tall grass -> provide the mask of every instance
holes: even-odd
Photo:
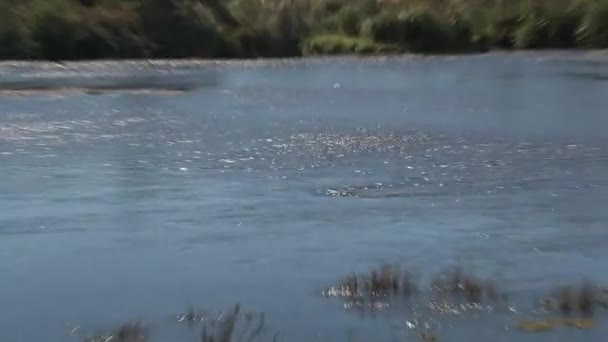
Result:
[[[494,48],[528,49],[533,48],[608,48],[608,0],[21,0],[0,0],[0,59],[38,58],[64,59],[166,57],[231,57],[298,56],[310,52],[312,41],[315,53],[359,53],[361,49],[351,48],[354,42],[370,53],[386,53],[385,49],[377,49],[370,46],[398,46],[398,50],[425,53],[444,53],[478,51]]]
[[[586,47],[597,48],[608,48],[608,1],[604,0],[599,1],[589,0],[585,2],[585,11],[581,22],[576,33],[579,44]]]
[[[0,2],[0,59],[17,59],[29,57],[32,49],[32,44],[24,20],[23,16],[19,11],[19,9],[6,2]]]

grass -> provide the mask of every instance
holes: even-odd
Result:
[[[574,286],[567,286],[558,288],[551,297],[545,298],[541,301],[545,309],[552,312],[559,312],[564,315],[577,314],[585,316],[592,316],[597,306],[603,306],[604,301],[603,290],[599,289],[588,282],[582,282],[581,284]]]
[[[437,341],[440,337],[432,327],[438,315],[450,316],[457,310],[460,317],[468,308],[479,309],[485,304],[507,302],[507,296],[498,289],[494,281],[476,276],[459,266],[441,271],[427,286],[420,286],[408,271],[397,266],[385,264],[360,274],[352,274],[344,278],[338,285],[323,291],[324,297],[341,297],[346,299],[375,304],[385,301],[401,301],[406,304],[405,317],[408,327],[420,341]],[[608,289],[597,286],[587,280],[578,284],[556,288],[547,298],[540,301],[547,313],[535,310],[530,313],[535,318],[530,320],[518,319],[512,324],[516,328],[526,332],[537,333],[560,328],[574,328],[580,330],[594,329],[599,323],[593,316],[601,308],[608,308]],[[177,316],[177,321],[188,323],[189,328],[200,329],[199,342],[232,342],[279,341],[278,333],[268,338],[264,314],[243,313],[241,306],[237,305],[228,311],[210,314],[191,308]],[[147,329],[141,322],[123,323],[109,332],[79,338],[83,342],[147,342],[150,336]],[[482,314],[492,314],[494,310],[474,310],[472,318]],[[362,308],[373,309],[373,304]],[[517,313],[516,318],[527,313]],[[428,301],[427,306],[421,304]]]
[[[496,301],[500,299],[506,300],[508,296],[504,293],[499,295],[496,285],[492,281],[479,278],[469,273],[464,272],[462,268],[458,267],[441,273],[433,282],[432,289],[439,294],[446,294],[453,297],[463,297],[467,303],[481,303],[484,301]]]
[[[137,322],[128,322],[120,325],[108,333],[100,334],[88,337],[83,337],[81,340],[85,342],[144,342],[148,341],[148,333],[146,328],[141,323]]]
[[[477,52],[495,48],[521,49],[554,48],[608,48],[608,0],[336,0],[33,0],[0,0],[0,59],[49,59],[140,58],[184,58],[281,57],[326,54],[382,54],[403,52],[438,53]]]
[[[250,342],[260,336],[264,327],[264,316],[260,315],[259,323],[251,331],[249,328],[242,333],[240,338],[236,337],[237,320],[239,319],[240,312],[240,308],[238,305],[222,319],[217,321],[217,325],[210,327],[204,324],[201,334],[201,342],[220,342],[243,341]]]
[[[360,37],[352,37],[335,34],[324,34],[322,35],[314,36],[303,43],[303,55],[334,55],[357,54],[394,54],[400,52],[400,47],[389,44],[377,43],[371,39]]]
[[[422,291],[422,287],[416,283],[410,273],[395,266],[386,264],[362,274],[353,274],[347,277],[337,286],[331,287],[322,292],[325,297],[347,297],[370,298],[395,297],[408,298]],[[443,297],[450,297],[454,299],[464,299],[466,303],[481,303],[485,301],[492,301],[507,300],[507,295],[499,292],[493,281],[481,279],[466,272],[461,268],[455,268],[440,273],[428,288],[434,293]]]
[[[330,287],[322,292],[323,296],[328,297],[365,298],[370,299],[384,297],[395,297],[399,296],[408,297],[417,292],[417,286],[413,281],[411,275],[406,271],[401,271],[395,266],[386,264],[378,268],[371,269],[368,273],[358,275],[354,274],[347,277],[337,286]]]
[[[251,342],[255,340],[260,340],[264,332],[265,326],[265,317],[263,313],[259,314],[243,313],[237,304],[233,309],[226,313],[219,313],[214,316],[210,316],[191,308],[185,313],[178,316],[178,322],[186,322],[192,325],[199,323],[202,325],[200,337],[200,342]],[[276,341],[278,337],[276,334],[272,341]]]

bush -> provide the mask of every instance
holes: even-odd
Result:
[[[340,10],[325,19],[324,26],[323,24],[325,30],[339,33],[350,36],[359,36],[363,22],[368,18],[372,17],[378,13],[378,2],[375,0],[356,0],[340,8]]]
[[[332,18],[335,22],[338,30],[343,34],[351,36],[355,36],[359,35],[360,28],[360,24],[362,20],[360,12],[355,9],[351,7],[345,7],[333,18]]]
[[[303,51],[304,55],[335,55],[358,54],[371,54],[375,53],[390,54],[401,52],[399,48],[393,45],[377,43],[369,39],[344,36],[340,35],[319,35],[311,38],[306,41],[303,46]]]
[[[576,37],[578,42],[581,46],[593,48],[608,48],[608,1],[603,0],[601,1],[589,1],[585,9],[585,13],[581,21],[580,25],[576,31]]]
[[[98,8],[94,7],[90,9],[86,8],[82,9],[81,18],[82,21],[89,24],[81,28],[81,32],[75,43],[77,51],[76,57],[85,59],[94,58],[139,58],[147,56],[148,52],[148,47],[138,22],[136,14],[132,11],[126,8]]]
[[[301,52],[299,44],[299,40],[290,39],[283,37],[279,37],[264,29],[252,30],[243,29],[237,30],[232,34],[232,38],[238,51],[239,56],[248,58],[267,57],[288,57],[301,56]]]
[[[479,34],[475,33],[472,23],[463,17],[457,16],[451,19],[449,30],[449,38],[446,47],[448,51],[458,52],[481,51],[487,51],[491,47],[487,36],[483,34]]]
[[[280,6],[273,15],[269,17],[267,22],[264,26],[264,30],[267,34],[272,43],[270,57],[280,57],[301,56],[301,51],[300,46],[305,37],[309,36],[310,30],[309,25],[304,16],[300,13],[300,9],[289,6]]]
[[[582,17],[582,13],[576,9],[569,9],[557,11],[545,9],[538,13],[531,13],[523,19],[519,27],[514,34],[514,38],[515,46],[519,48],[569,48],[576,46],[576,31],[580,24]]]
[[[56,0],[54,1],[37,1],[29,14],[31,37],[36,46],[35,56],[55,60],[73,58],[78,54],[75,44],[84,26],[80,19],[77,9],[70,1],[64,1]]]
[[[199,10],[195,2],[182,2],[175,0],[149,0],[141,3],[138,12],[145,38],[150,42],[152,54],[157,57],[165,57],[178,58],[195,56],[200,57],[212,57],[229,56],[235,51],[231,51],[231,46],[224,35],[218,29],[209,14]]]
[[[35,1],[27,14],[27,18],[30,35],[34,47],[33,54],[37,58],[56,59],[83,59],[117,57],[145,57],[145,43],[138,29],[136,16],[125,8],[112,8],[84,7],[73,1],[67,0]]]
[[[397,15],[384,13],[364,23],[362,32],[380,42],[398,44],[413,52],[448,52],[467,51],[479,48],[474,43],[471,25],[462,18],[457,17],[450,20],[441,17],[429,11],[410,11]]]
[[[577,47],[608,48],[608,0],[331,0],[51,0],[0,0],[0,58],[28,58],[65,59],[163,57],[276,57],[299,56],[306,47],[308,53],[364,53],[394,52],[396,48],[413,52],[432,53],[479,51],[493,47],[508,48],[566,48]]]
[[[15,59],[28,58],[32,51],[32,44],[29,38],[29,35],[20,15],[16,12],[14,7],[7,6],[4,5],[0,5],[0,59]]]

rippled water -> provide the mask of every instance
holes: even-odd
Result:
[[[362,317],[345,311],[341,301],[321,297],[321,291],[350,273],[363,271],[382,263],[399,263],[424,279],[455,263],[497,281],[512,294],[517,312],[437,318],[441,340],[468,341],[475,337],[504,341],[599,341],[606,336],[608,314],[598,312],[599,328],[590,331],[558,330],[535,336],[512,328],[538,297],[557,286],[586,278],[608,285],[608,210],[608,115],[608,64],[547,53],[453,57],[203,63],[191,62],[43,64],[0,64],[0,341],[66,341],[71,327],[95,332],[127,319],[143,319],[152,326],[154,341],[176,340],[190,333],[171,318],[191,306],[208,310],[225,309],[238,302],[250,311],[265,312],[268,330],[279,331],[286,340],[345,340],[351,334],[362,340],[390,340],[391,336],[416,337],[407,331],[408,309]]]

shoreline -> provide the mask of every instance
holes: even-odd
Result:
[[[226,65],[237,64],[241,65],[254,64],[270,64],[300,62],[316,62],[349,60],[366,61],[389,60],[449,59],[460,58],[504,56],[514,56],[543,57],[557,59],[590,60],[588,61],[608,62],[608,49],[533,49],[519,50],[497,49],[484,52],[463,53],[429,54],[406,53],[400,54],[377,54],[359,55],[355,54],[333,55],[300,56],[288,57],[246,58],[214,58],[210,59],[193,57],[185,58],[164,58],[92,59],[55,61],[42,59],[36,60],[0,60],[0,67],[43,66],[72,66],[102,64],[131,64],[157,66],[177,66]]]

